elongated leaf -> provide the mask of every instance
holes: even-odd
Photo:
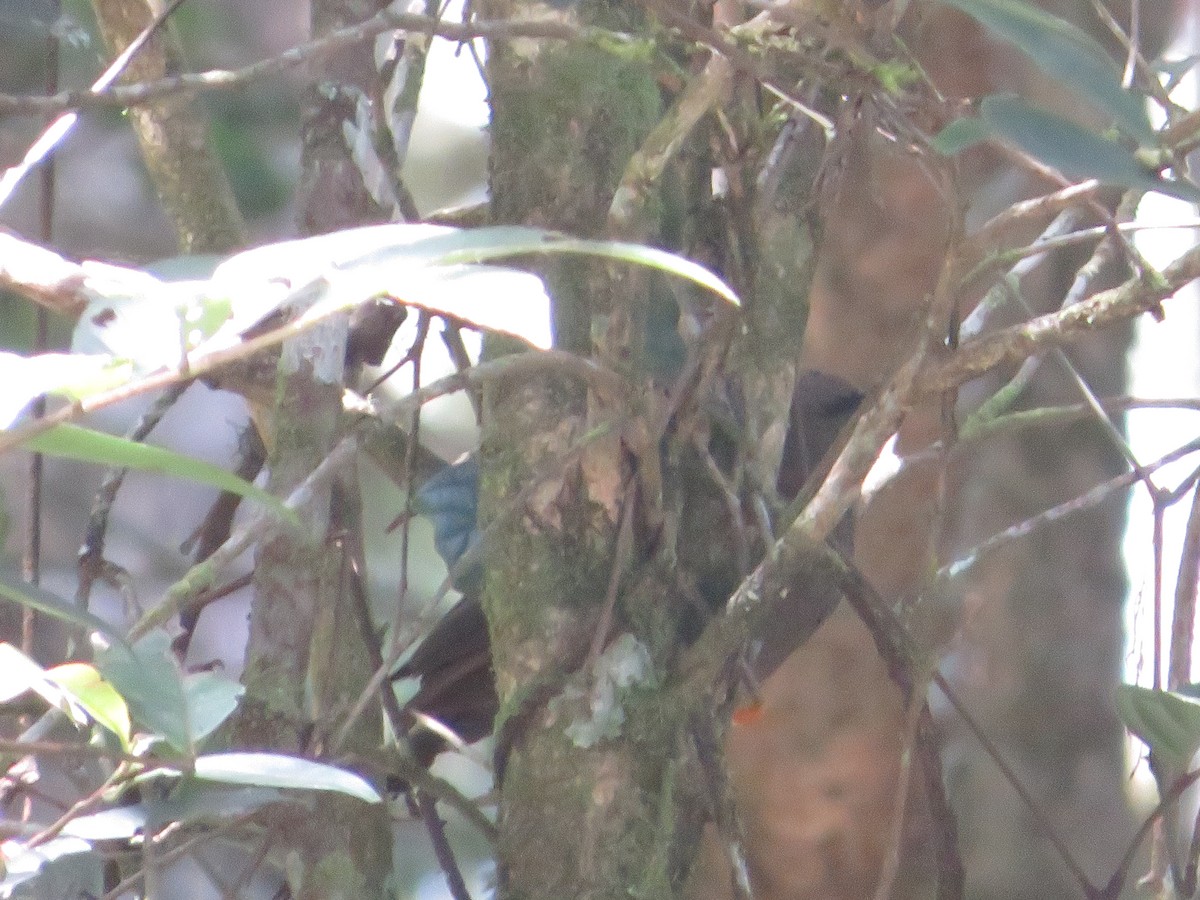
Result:
[[[81,727],[85,727],[96,721],[73,691],[66,689],[55,681],[46,670],[20,650],[8,643],[2,643],[0,647],[0,699],[7,701],[26,691],[30,691],[40,696],[49,706],[66,714],[70,720]]]
[[[128,708],[124,700],[111,683],[105,680],[94,666],[83,663],[67,663],[52,668],[46,674],[46,678],[67,693],[95,721],[115,734],[126,748],[130,745],[131,726]]]
[[[497,226],[456,231],[436,235],[395,248],[381,250],[346,264],[350,267],[372,260],[377,253],[413,259],[423,259],[427,264],[442,265],[478,263],[530,254],[559,254],[582,255],[608,259],[651,268],[697,284],[735,305],[741,303],[732,288],[706,268],[686,258],[655,248],[624,242],[577,239],[556,232],[520,226]]]
[[[35,690],[45,680],[45,673],[41,666],[10,643],[2,642],[0,646],[0,703],[8,702],[30,690]]]
[[[941,0],[973,17],[997,36],[1030,56],[1039,68],[1092,103],[1096,108],[1110,116],[1118,126],[1145,146],[1154,142],[1154,136],[1145,107],[1145,98],[1123,89],[1116,65],[1098,42],[1072,24],[1022,0]]]
[[[166,474],[212,486],[262,503],[277,515],[294,524],[298,522],[296,514],[279,500],[260,488],[216,466],[167,450],[75,425],[62,424],[32,438],[22,445],[29,450],[100,465],[121,467]]]
[[[34,399],[44,394],[56,394],[76,399],[98,391],[113,387],[127,380],[133,371],[129,366],[106,355],[48,353],[26,356],[0,351],[0,428],[8,428]]]
[[[141,374],[178,366],[185,353],[213,335],[231,315],[228,302],[204,296],[207,281],[181,282],[164,282],[143,273],[144,279],[133,279],[112,296],[100,295],[90,303],[77,322],[72,335],[72,349],[77,353],[92,354],[103,353],[127,363],[131,371]]]
[[[280,754],[244,752],[231,752],[201,756],[195,760],[194,773],[197,778],[226,783],[266,787],[332,791],[355,797],[369,803],[379,803],[382,799],[370,784],[358,775],[336,767],[310,760]]]
[[[74,604],[62,599],[46,590],[9,577],[0,571],[0,596],[22,606],[33,609],[64,622],[74,625],[86,631],[100,634],[110,643],[128,648],[127,642],[113,627],[103,620]]]
[[[162,798],[157,790],[143,793],[143,801],[72,819],[63,830],[64,834],[90,841],[128,840],[152,827],[158,827],[166,823],[194,824],[199,823],[221,823],[268,805],[290,799],[275,788],[234,787],[191,779],[179,779],[179,783]]]
[[[982,118],[999,135],[1006,138],[1031,155],[1075,179],[1094,178],[1107,184],[1160,192],[1193,202],[1200,202],[1200,193],[1188,185],[1166,181],[1144,167],[1133,154],[1115,142],[1106,139],[1064,118],[1037,108],[1012,95],[995,95],[985,99],[981,105]]]
[[[1127,728],[1149,746],[1153,755],[1173,772],[1184,773],[1200,746],[1200,702],[1176,693],[1152,690],[1132,685],[1119,685],[1116,694],[1117,713]]]
[[[332,309],[351,308],[367,298],[383,295],[409,306],[456,318],[475,327],[517,337],[538,348],[551,347],[550,299],[540,278],[530,273],[495,265],[412,265],[409,260],[396,261],[381,257],[369,263],[331,272],[325,281],[321,298],[307,315],[323,315]]]

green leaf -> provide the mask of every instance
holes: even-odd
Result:
[[[197,744],[201,742],[220,726],[235,710],[245,687],[233,680],[213,672],[201,672],[185,676],[184,685],[192,740]]]
[[[740,301],[731,287],[705,267],[678,255],[647,246],[623,242],[578,239],[548,230],[516,226],[493,227],[463,230],[435,236],[409,244],[404,249],[405,255],[424,256],[431,264],[444,265],[479,263],[528,254],[559,254],[582,255],[613,260],[646,267],[692,282],[716,294],[734,305],[740,305]]]
[[[1173,772],[1185,772],[1200,746],[1200,702],[1177,693],[1153,690],[1131,685],[1119,685],[1116,694],[1116,704],[1119,717],[1129,730],[1148,745],[1154,757]]]
[[[125,639],[108,623],[75,604],[62,599],[42,588],[8,577],[0,571],[0,596],[22,606],[32,609],[90,632],[98,633],[111,644],[129,648]]]
[[[1188,185],[1166,181],[1142,165],[1135,155],[1114,141],[1108,140],[1067,119],[1034,107],[1014,95],[996,95],[985,98],[981,105],[982,118],[998,135],[1011,141],[1026,152],[1073,179],[1093,178],[1108,184],[1163,193],[1193,202],[1200,202],[1200,192]]]
[[[128,708],[124,700],[111,683],[105,680],[96,668],[86,663],[66,663],[46,671],[46,678],[65,692],[95,721],[106,728],[118,737],[124,747],[129,748],[131,734],[131,726]]]
[[[942,129],[931,141],[931,145],[940,153],[948,156],[956,154],[988,139],[992,136],[992,129],[980,118],[967,117],[955,120]]]
[[[340,793],[371,803],[381,802],[381,797],[367,781],[354,773],[333,766],[302,758],[273,753],[232,752],[201,756],[196,759],[193,771],[196,778],[226,783],[265,787],[328,791]]]
[[[1070,23],[1021,0],[940,0],[973,17],[1000,38],[1027,54],[1045,73],[1090,101],[1096,108],[1110,116],[1117,125],[1145,146],[1154,142],[1154,134],[1146,111],[1144,98],[1122,88],[1118,68],[1103,47],[1086,33]]]
[[[134,721],[151,733],[160,736],[178,752],[193,758],[199,744],[233,712],[244,688],[236,682],[213,673],[201,673],[184,677],[170,648],[169,638],[162,632],[152,632],[129,649],[112,648],[97,655],[96,665],[124,698]]]
[[[181,671],[171,651],[169,638],[162,632],[153,632],[129,648],[111,648],[96,655],[97,668],[125,699],[132,718],[141,728],[161,737],[180,753],[191,754],[192,744]]]
[[[161,448],[71,424],[61,424],[33,437],[22,444],[28,450],[100,465],[120,467],[166,474],[212,486],[259,502],[293,525],[298,524],[298,516],[278,499],[260,488],[217,466]]]

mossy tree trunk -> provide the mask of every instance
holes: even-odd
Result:
[[[742,528],[733,529],[725,493],[704,470],[713,409],[693,399],[729,390],[756,410],[749,427],[726,442],[739,465],[756,466],[772,494],[785,431],[814,242],[804,216],[808,188],[781,190],[760,208],[755,177],[775,135],[762,128],[753,102],[731,97],[729,72],[699,71],[675,93],[660,86],[657,73],[675,49],[646,39],[645,47],[618,52],[584,43],[492,43],[489,58],[492,220],[557,228],[577,235],[633,238],[703,259],[726,274],[747,300],[750,328],[738,329],[712,310],[702,346],[680,348],[671,296],[659,280],[591,262],[552,264],[544,269],[555,303],[556,344],[595,357],[626,378],[625,392],[590,390],[568,378],[549,377],[487,394],[482,449],[481,524],[487,526],[485,595],[501,708],[498,724],[500,797],[499,879],[501,896],[525,898],[679,896],[688,880],[706,821],[727,818],[720,759],[724,711],[711,707],[730,686],[706,684],[702,695],[679,688],[674,677],[684,645],[705,623],[694,602],[701,596],[719,605],[755,561]],[[652,34],[639,5],[584,3],[560,14],[577,23]],[[726,107],[726,130],[686,118],[686,104],[705,92]],[[659,176],[641,180],[629,176],[656,153],[666,127],[684,149],[668,159]],[[607,719],[602,694],[615,664],[636,672],[616,689],[617,719]],[[530,14],[519,1],[492,0],[481,9],[484,19],[520,19]],[[714,169],[735,182],[727,198],[712,195]],[[613,208],[618,185],[635,193],[634,207]],[[739,151],[751,157],[742,168],[724,163]]]
[[[304,528],[280,532],[257,547],[244,681],[246,689],[235,732],[238,745],[328,758],[376,752],[380,739],[379,709],[372,706],[338,744],[333,729],[343,721],[374,669],[351,588],[344,533],[358,527],[357,481],[352,469],[346,476],[316,492],[304,514]],[[258,420],[269,424],[269,490],[286,497],[328,457],[345,431],[342,404],[348,324],[344,317],[332,319],[283,344],[277,369],[273,404]],[[337,897],[386,898],[392,869],[392,830],[387,808],[326,792],[313,798],[314,810],[301,818],[286,810],[275,824],[284,838],[289,861],[286,871],[291,896],[303,900]],[[380,218],[342,135],[342,117],[330,97],[329,84],[369,92],[377,76],[370,53],[354,47],[330,58],[324,71],[324,91],[311,85],[303,110],[301,233],[312,236]],[[352,0],[318,0],[312,4],[313,33],[319,35],[374,14],[378,7]]]

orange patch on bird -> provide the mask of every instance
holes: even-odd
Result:
[[[760,724],[764,716],[765,710],[764,704],[760,701],[756,700],[746,705],[738,707],[732,714],[731,719],[732,723],[737,726],[751,726]]]

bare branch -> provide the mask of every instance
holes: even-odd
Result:
[[[197,73],[190,73],[97,91],[66,91],[50,96],[0,94],[0,114],[43,114],[75,109],[125,107],[135,106],[180,93],[237,88],[302,65],[318,61],[339,50],[359,44],[389,30],[401,30],[441,37],[458,42],[467,42],[477,38],[508,39],[521,37],[568,41],[580,40],[625,43],[632,39],[627,35],[593,28],[581,28],[559,20],[450,22],[432,17],[388,8],[360,23],[335,30],[325,36],[291,48],[275,56],[235,70],[213,70]]]
[[[1160,304],[1190,282],[1200,278],[1200,246],[1196,246],[1174,261],[1161,274],[1161,281],[1154,282],[1133,278],[1119,286],[1099,293],[1078,304],[966,342],[953,356],[931,363],[916,381],[921,395],[933,395],[976,378],[999,365],[1018,362],[1037,352],[1067,345],[1087,334],[1107,326],[1157,309]]]

